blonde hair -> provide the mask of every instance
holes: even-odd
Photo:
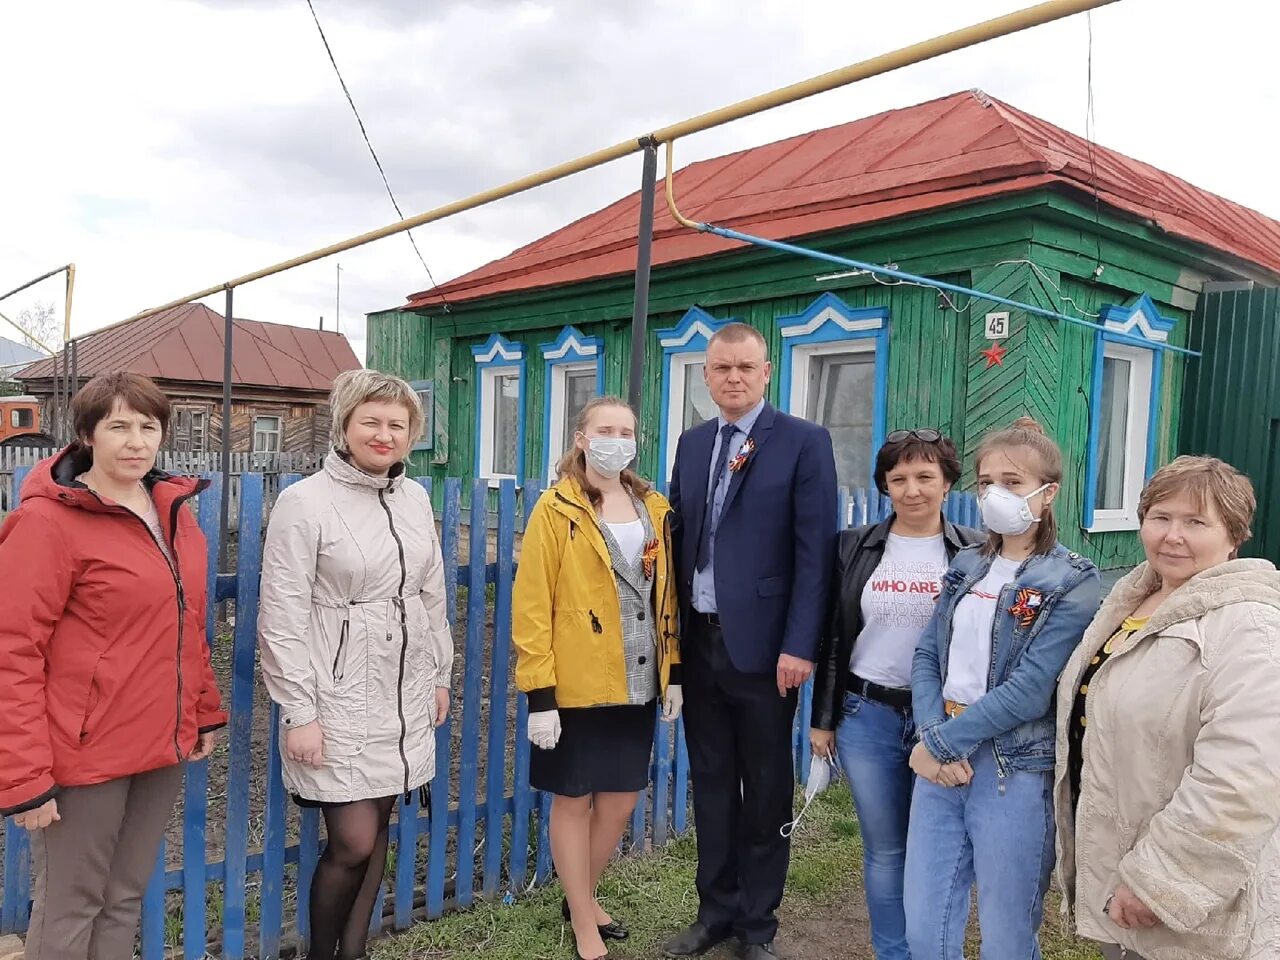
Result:
[[[992,453],[1025,450],[1033,454],[1035,460],[1026,464],[1028,468],[1036,471],[1040,484],[1060,484],[1063,476],[1063,463],[1061,450],[1055,442],[1046,435],[1041,425],[1033,418],[1025,416],[1016,420],[1008,427],[987,435],[980,443],[975,455],[975,473],[980,473],[984,459]],[[1034,554],[1049,554],[1057,542],[1057,527],[1051,504],[1045,503],[1037,528],[1033,549]],[[982,552],[994,556],[1001,550],[1003,538],[992,531]]]
[[[585,452],[571,439],[571,445],[557,465],[557,477],[561,480],[571,477],[575,480],[593,507],[598,508],[602,500],[602,492],[590,482],[585,469]],[[593,411],[605,407],[619,407],[629,411],[635,421],[635,411],[626,401],[616,396],[600,396],[592,399],[584,405],[575,423],[575,433],[585,433]],[[619,476],[622,484],[636,499],[643,499],[653,487],[631,469],[624,469]]]
[[[406,408],[409,418],[409,442],[411,447],[422,437],[425,420],[422,404],[417,394],[405,380],[371,369],[356,369],[343,372],[334,379],[329,399],[331,414],[331,439],[334,450],[348,453],[345,434],[349,421],[357,407],[366,402],[377,402],[400,405]]]
[[[1251,525],[1256,511],[1255,491],[1249,478],[1232,465],[1214,457],[1185,455],[1178,457],[1155,473],[1148,482],[1139,499],[1138,514],[1140,522],[1145,520],[1147,513],[1159,502],[1182,493],[1187,494],[1202,511],[1207,504],[1213,504],[1220,516],[1236,549],[1252,537]]]

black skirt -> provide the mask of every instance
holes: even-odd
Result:
[[[556,747],[550,751],[531,745],[530,784],[535,789],[563,796],[579,797],[602,792],[639,792],[647,789],[656,720],[656,700],[642,706],[628,705],[560,709],[561,735]]]

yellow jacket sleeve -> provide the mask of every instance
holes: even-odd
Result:
[[[555,659],[552,646],[553,601],[560,568],[562,545],[557,534],[554,513],[543,500],[536,505],[525,530],[513,588],[513,641],[517,652],[516,679],[518,688],[528,695],[530,712],[556,709],[555,689],[556,685]]]

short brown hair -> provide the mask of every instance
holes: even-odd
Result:
[[[72,424],[78,438],[85,440],[91,438],[99,422],[109,416],[118,403],[142,415],[154,418],[160,422],[162,433],[167,434],[170,418],[170,402],[162,390],[147,376],[131,372],[114,372],[96,376],[75,394],[71,402]]]
[[[983,460],[993,452],[1004,452],[1019,448],[1031,451],[1035,456],[1039,479],[1042,484],[1060,484],[1063,476],[1063,458],[1059,446],[1045,434],[1043,427],[1033,418],[1026,416],[1017,419],[1008,427],[985,436],[979,445],[975,457],[975,472],[980,473]],[[1046,504],[1043,509],[1033,546],[1033,554],[1049,555],[1057,541],[1057,525],[1051,504]],[[1002,536],[993,532],[989,536],[983,551],[990,555],[998,553],[1002,545]]]
[[[711,345],[719,342],[734,343],[741,343],[748,340],[754,340],[760,344],[767,356],[768,352],[768,344],[763,334],[753,326],[745,323],[735,321],[726,324],[715,331],[708,343],[708,350]]]
[[[1157,471],[1147,483],[1139,499],[1138,514],[1140,523],[1157,503],[1181,493],[1186,493],[1201,510],[1211,503],[1220,515],[1236,548],[1252,537],[1251,525],[1256,511],[1255,491],[1249,478],[1232,465],[1214,457],[1185,455],[1178,457]]]
[[[962,467],[954,441],[942,434],[936,442],[926,442],[913,433],[903,440],[885,442],[877,453],[874,471],[874,482],[880,493],[887,496],[887,474],[896,468],[900,462],[914,460],[937,463],[948,485],[954,486],[961,477]]]

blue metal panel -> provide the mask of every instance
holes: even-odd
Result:
[[[280,739],[281,727],[279,706],[273,702],[269,705],[269,721],[267,755],[267,785],[265,802],[262,879],[260,891],[259,956],[263,960],[274,960],[279,956],[283,923],[285,856],[288,801],[282,778]],[[280,493],[302,478],[297,472],[280,476],[279,487]]]
[[[682,716],[677,720],[675,735],[676,757],[673,785],[673,830],[678,836],[686,831],[688,824],[689,796],[689,760],[684,728],[684,720]]]
[[[443,914],[449,827],[450,774],[452,753],[451,741],[452,715],[436,731],[436,773],[432,783],[428,846],[426,903],[428,918],[437,918]],[[461,479],[448,477],[445,484],[444,513],[442,524],[442,549],[444,554],[447,610],[452,624],[456,618],[457,602],[458,543],[461,514]]]
[[[657,728],[654,752],[653,813],[653,842],[655,846],[664,846],[669,838],[670,810],[671,797],[670,782],[672,769],[671,740],[673,731],[672,725],[659,720]]]
[[[511,647],[512,590],[514,570],[514,548],[516,499],[514,481],[502,480],[499,491],[496,580],[493,641],[490,663],[488,752],[486,762],[486,801],[485,862],[483,888],[487,897],[498,893],[501,881],[505,819],[496,812],[505,799],[508,682]]]
[[[232,690],[226,824],[223,956],[229,960],[241,960],[245,957],[246,883],[252,738],[253,695],[256,676],[256,622],[262,554],[261,546],[264,484],[262,474],[245,473],[240,478],[238,551],[238,575],[232,668]]]
[[[463,713],[459,781],[456,888],[457,903],[468,907],[474,898],[476,803],[479,745],[479,714],[481,695],[485,629],[487,621],[485,579],[486,553],[486,507],[487,481],[480,479],[473,484],[470,518],[469,566],[470,580],[468,591],[466,643],[464,660]]]

